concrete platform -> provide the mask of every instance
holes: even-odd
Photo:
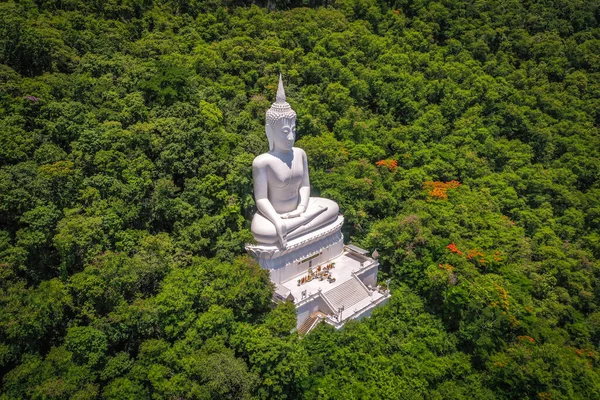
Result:
[[[307,273],[306,271],[277,285],[276,292],[281,299],[293,300],[296,306],[298,315],[297,325],[298,329],[316,312],[324,313],[324,321],[339,329],[349,320],[362,318],[370,314],[375,307],[388,301],[390,297],[389,291],[380,291],[377,285],[378,262],[366,256],[345,249],[341,255],[330,261],[335,263],[334,269],[328,270],[336,280],[330,283],[327,279],[322,280],[316,279],[298,286],[298,279]]]

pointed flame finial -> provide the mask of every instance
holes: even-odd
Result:
[[[266,113],[266,119],[269,124],[273,123],[281,119],[286,118],[296,118],[296,113],[287,102],[281,73],[279,75],[279,81],[278,88],[276,96],[276,101],[272,104],[270,109]]]
[[[286,101],[285,91],[283,85],[282,75],[280,72],[279,77],[279,81],[278,88],[276,96],[276,102],[279,103],[285,103]]]

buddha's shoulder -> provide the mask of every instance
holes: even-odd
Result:
[[[268,166],[275,162],[279,160],[279,158],[269,153],[263,153],[254,158],[253,163],[253,167],[257,167],[259,168]],[[302,148],[293,147],[292,149],[294,156],[306,158],[306,154]]]
[[[302,149],[297,147],[293,147],[294,154],[296,155],[305,157],[306,155],[305,151]]]
[[[264,153],[255,157],[253,161],[253,167],[264,167],[268,165],[272,162],[275,157],[272,155],[268,153]]]

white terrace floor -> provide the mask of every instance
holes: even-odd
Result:
[[[321,290],[323,293],[331,290],[341,285],[347,281],[353,279],[352,274],[373,267],[374,262],[370,258],[361,268],[361,262],[357,259],[352,257],[351,253],[345,250],[340,256],[331,261],[326,263],[335,262],[334,268],[328,271],[337,280],[331,284],[325,279],[322,281],[316,279],[298,286],[297,283],[298,279],[307,274],[294,277],[287,281],[281,283],[282,286],[289,290],[294,297],[296,303],[300,302],[303,298],[302,293],[306,289],[306,297]],[[313,269],[316,273],[316,265]]]

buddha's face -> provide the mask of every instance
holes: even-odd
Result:
[[[292,118],[283,118],[267,126],[267,136],[272,136],[269,138],[271,150],[277,150],[287,151],[291,150],[295,142],[296,134],[296,117]]]

